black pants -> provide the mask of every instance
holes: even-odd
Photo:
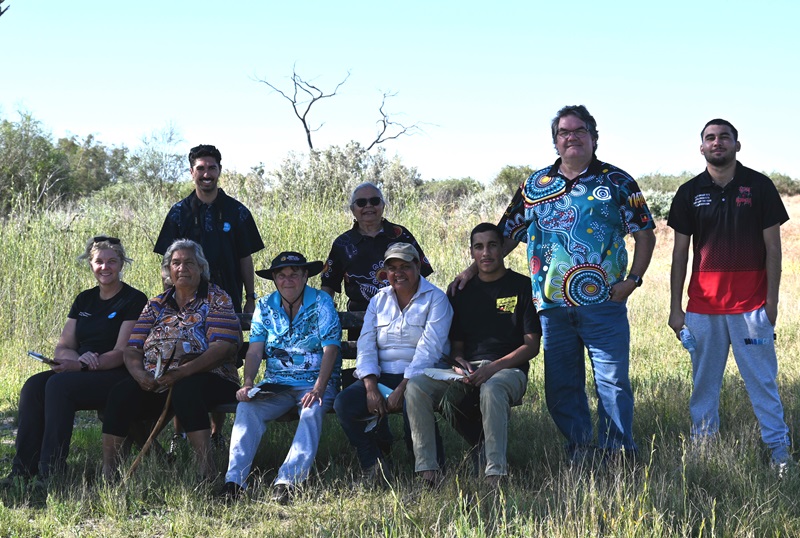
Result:
[[[172,409],[187,433],[210,429],[208,414],[217,405],[235,402],[238,385],[210,372],[201,372],[180,380],[173,385]],[[137,419],[159,417],[166,402],[167,392],[157,393],[144,391],[131,376],[114,386],[108,399],[102,433],[122,437],[126,435],[132,423]]]
[[[104,408],[111,388],[126,378],[132,380],[124,366],[110,370],[82,372],[63,372],[45,371],[30,377],[23,386],[20,396],[18,430],[15,446],[16,452],[12,466],[12,473],[33,476],[38,472],[45,477],[64,468],[67,459],[76,410],[98,410]]]

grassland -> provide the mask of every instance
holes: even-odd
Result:
[[[501,496],[487,495],[470,476],[461,440],[445,427],[449,477],[441,491],[418,493],[411,474],[413,459],[401,443],[395,443],[396,487],[386,492],[352,487],[356,459],[333,417],[328,417],[313,480],[293,505],[284,508],[268,502],[267,487],[288,448],[294,425],[277,425],[268,432],[257,458],[258,478],[250,499],[229,507],[210,496],[208,488],[196,483],[188,453],[173,466],[149,457],[131,482],[107,486],[99,480],[99,426],[93,413],[80,413],[70,455],[70,475],[51,485],[46,509],[33,509],[21,494],[0,507],[0,536],[237,536],[435,536],[472,537],[495,536],[800,536],[800,472],[780,480],[770,471],[746,392],[731,360],[722,393],[722,434],[704,459],[687,452],[688,402],[691,385],[689,358],[667,327],[671,233],[659,222],[657,249],[644,286],[629,301],[632,336],[631,374],[637,400],[635,433],[645,460],[636,469],[612,468],[578,472],[563,464],[562,441],[542,402],[543,375],[541,361],[534,358],[525,404],[513,410],[509,456],[513,473]],[[93,284],[89,270],[75,260],[86,238],[101,232],[122,237],[134,262],[124,279],[151,295],[159,289],[158,258],[150,252],[165,213],[176,197],[118,189],[57,211],[13,214],[0,225],[0,418],[0,473],[10,469],[18,395],[22,382],[41,367],[24,356],[25,349],[52,350],[75,293]],[[246,184],[227,188],[253,210],[267,247],[255,260],[260,269],[280,250],[302,250],[311,260],[324,258],[334,237],[351,224],[343,202],[301,199],[279,204],[267,193]],[[466,240],[469,229],[481,219],[494,221],[503,209],[489,199],[474,198],[445,210],[422,202],[386,212],[389,218],[413,230],[435,267],[433,282],[443,287],[467,262]],[[793,438],[800,418],[800,394],[798,285],[800,281],[800,199],[787,199],[791,221],[784,226],[784,272],[778,328],[779,384]],[[520,248],[509,262],[522,273],[526,265]],[[256,285],[260,295],[272,290],[262,279]]]

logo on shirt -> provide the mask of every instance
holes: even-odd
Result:
[[[92,316],[92,314],[88,312],[83,311],[79,313],[78,316],[88,318]]]
[[[496,307],[497,313],[504,314],[511,314],[515,311],[517,303],[517,296],[511,297],[496,298]]]
[[[113,319],[117,314],[116,310],[115,312],[113,312],[108,315],[108,319]]]
[[[642,192],[636,192],[629,195],[628,202],[631,207],[638,208],[645,207],[646,203],[644,196]]]
[[[231,224],[228,222],[224,222],[222,228],[224,232],[229,232],[231,229]]]
[[[752,207],[751,187],[739,186],[739,193],[736,199],[736,203],[737,207],[746,206]]]
[[[708,193],[703,193],[695,196],[693,203],[694,207],[698,207],[707,206],[711,204],[711,195]]]

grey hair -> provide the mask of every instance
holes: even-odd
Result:
[[[385,204],[385,199],[381,190],[378,186],[371,182],[367,181],[368,182],[363,182],[356,186],[352,192],[349,205],[352,206],[355,202],[357,195],[358,191],[367,188],[372,188],[376,190],[381,199]]]
[[[114,244],[106,240],[95,242],[94,237],[87,241],[84,252],[77,259],[80,261],[86,260],[90,266],[96,252],[103,250],[113,250],[116,254],[123,262],[123,266],[126,264],[130,265],[133,260],[127,257],[125,249],[121,242]],[[106,237],[101,235],[96,237]]]
[[[170,266],[172,257],[175,251],[182,250],[192,250],[200,267],[202,279],[206,281],[210,281],[210,269],[209,264],[205,256],[201,245],[189,239],[177,239],[168,247],[163,257],[161,265],[161,273],[162,279],[166,286],[173,286],[170,273]]]
[[[583,121],[592,138],[594,148],[596,151],[599,135],[596,121],[584,105],[572,105],[561,108],[551,122],[552,138],[555,146],[556,143],[559,121],[564,117],[569,116],[574,116]]]

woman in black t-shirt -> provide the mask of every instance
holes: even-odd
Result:
[[[366,311],[369,302],[379,289],[388,285],[387,275],[383,267],[383,256],[388,247],[395,243],[408,243],[413,245],[419,254],[421,275],[426,277],[433,273],[433,269],[413,235],[404,227],[390,222],[382,217],[386,204],[378,187],[371,183],[366,182],[357,186],[352,193],[350,201],[350,208],[355,220],[352,228],[339,236],[334,241],[321,277],[321,289],[333,296],[344,288],[344,292],[348,299],[347,311]],[[351,331],[350,340],[357,339],[358,335]]]
[[[56,472],[63,470],[67,458],[76,410],[102,409],[112,386],[129,374],[123,364],[122,353],[127,344],[132,329],[147,300],[146,295],[119,280],[123,264],[131,262],[118,238],[98,236],[89,240],[79,260],[87,260],[98,285],[79,294],[74,301],[54,352],[54,359],[58,364],[51,366],[50,370],[33,375],[25,383],[20,394],[18,431],[16,441],[16,451],[10,476],[0,482],[1,488],[36,477],[46,479]]]

